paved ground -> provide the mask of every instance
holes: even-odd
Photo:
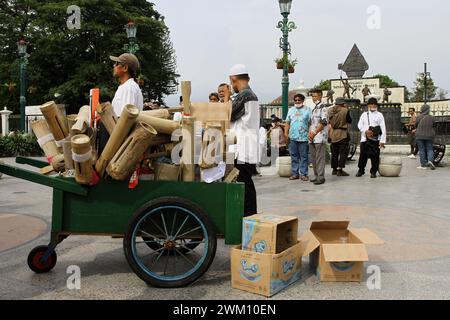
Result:
[[[369,227],[386,240],[386,245],[368,248],[371,260],[367,265],[375,264],[381,268],[382,289],[370,291],[365,284],[337,283],[321,283],[308,271],[308,258],[304,260],[301,280],[272,299],[450,299],[450,198],[450,168],[441,168],[433,172],[416,170],[417,162],[406,158],[401,178],[379,178],[374,180],[366,176],[357,180],[355,162],[351,163],[348,169],[353,177],[343,178],[327,176],[327,182],[323,187],[297,181],[292,182],[270,175],[270,170],[264,169],[263,176],[255,179],[257,187],[260,211],[286,215],[297,215],[300,219],[300,232],[305,231],[312,220],[337,219],[350,219],[353,227]],[[43,275],[34,274],[27,267],[26,259],[29,251],[36,245],[45,244],[48,240],[47,232],[51,214],[51,189],[6,176],[0,180],[0,224],[13,227],[0,227],[0,299],[194,299],[265,299],[257,296],[230,288],[229,249],[220,240],[216,257],[210,271],[193,285],[187,288],[166,290],[149,287],[131,272],[124,258],[121,240],[101,237],[71,237],[58,247],[58,264],[51,273]],[[66,270],[69,265],[77,265],[82,269],[81,290],[69,290],[66,286],[67,277]],[[19,232],[23,237],[20,242],[17,236],[12,241],[10,235]]]

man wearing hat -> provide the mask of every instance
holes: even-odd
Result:
[[[231,130],[236,137],[236,155],[235,166],[239,171],[239,175],[237,181],[245,183],[244,216],[257,214],[257,205],[256,190],[252,178],[253,169],[258,162],[258,147],[260,119],[260,108],[257,97],[249,86],[250,78],[246,66],[239,64],[232,67],[229,74],[232,89],[237,94],[232,103],[231,124]],[[228,92],[225,101],[230,101],[230,92]]]
[[[340,97],[336,99],[335,104],[329,111],[329,137],[331,141],[331,158],[332,174],[339,176],[350,176],[344,170],[349,151],[349,145],[350,139],[349,130],[352,120],[344,98]]]
[[[135,80],[137,77],[140,70],[140,63],[135,55],[128,53],[124,53],[118,57],[110,56],[110,59],[115,62],[113,72],[114,77],[119,81],[120,85],[115,94],[112,105],[117,116],[120,116],[124,107],[128,104],[136,106],[139,110],[143,111],[143,96],[140,88]]]
[[[360,118],[358,125],[361,135],[360,155],[358,164],[359,170],[356,176],[360,177],[364,175],[368,159],[370,158],[372,166],[370,171],[371,175],[371,178],[376,178],[379,167],[380,157],[380,148],[385,148],[386,138],[386,129],[384,117],[382,113],[378,111],[379,104],[377,98],[370,98],[368,101],[368,111],[363,113]]]

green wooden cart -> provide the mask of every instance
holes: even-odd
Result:
[[[51,235],[49,244],[33,248],[28,257],[28,265],[35,273],[45,273],[53,269],[58,259],[54,248],[70,235],[90,235],[123,237],[123,246],[126,259],[133,271],[148,284],[160,287],[179,287],[191,284],[206,272],[214,259],[218,237],[224,237],[226,244],[232,245],[241,243],[244,194],[244,185],[240,183],[217,183],[141,181],[136,189],[128,190],[128,182],[120,182],[109,179],[101,180],[99,184],[93,187],[80,186],[72,179],[45,176],[36,172],[0,163],[0,172],[9,175],[53,188],[53,202]],[[48,163],[18,156],[16,163],[29,165],[39,168],[46,167]]]

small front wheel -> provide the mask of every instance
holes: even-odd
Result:
[[[38,274],[42,273],[46,273],[50,271],[55,267],[57,260],[57,253],[53,250],[50,256],[45,260],[44,259],[45,254],[48,250],[48,246],[43,245],[34,248],[28,255],[28,265],[31,270]]]

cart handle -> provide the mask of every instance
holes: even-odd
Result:
[[[65,178],[59,177],[49,177],[39,173],[16,167],[5,164],[0,164],[0,172],[4,173],[4,174],[18,178],[46,186],[63,191],[69,192],[75,194],[82,196],[87,196],[88,192],[88,188],[82,186],[78,184],[72,179]],[[34,162],[35,166],[40,167],[38,160],[29,159],[20,157],[15,159],[18,164],[19,163],[29,164]]]

